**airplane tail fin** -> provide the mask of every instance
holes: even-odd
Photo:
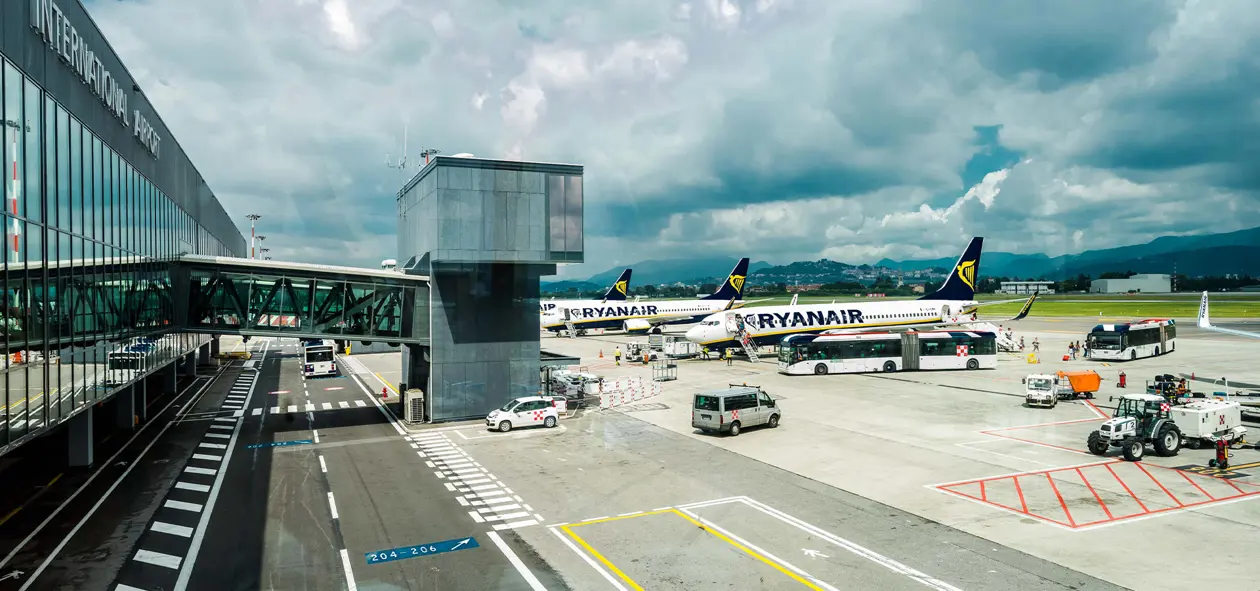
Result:
[[[632,269],[626,268],[619,277],[609,288],[606,292],[603,298],[604,301],[625,301],[627,298],[628,288],[632,273]]]
[[[1201,298],[1201,302],[1198,314],[1198,327],[1203,328],[1211,328],[1209,313],[1208,291],[1204,291]]]
[[[975,293],[980,267],[980,260],[983,241],[983,237],[974,237],[969,244],[963,254],[958,260],[944,283],[937,291],[919,298],[921,300],[947,300],[958,301],[973,300]]]
[[[731,272],[725,282],[721,285],[717,291],[710,295],[703,298],[705,300],[742,300],[743,289],[748,272],[749,264],[749,258],[742,258]]]

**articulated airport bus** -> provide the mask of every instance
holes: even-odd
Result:
[[[1175,350],[1176,327],[1174,319],[1147,319],[1136,323],[1120,324],[1099,324],[1086,337],[1091,359],[1120,360],[1129,360],[1169,353]]]
[[[326,376],[330,375],[334,376],[339,375],[334,355],[335,345],[332,340],[307,340],[302,342],[302,372],[304,377]]]
[[[785,337],[779,345],[779,372],[787,375],[876,372],[890,372],[904,370],[991,369],[997,366],[997,348],[995,332],[925,331],[925,332],[836,334],[810,335],[798,334]]]

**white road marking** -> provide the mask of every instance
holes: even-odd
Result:
[[[492,531],[487,534],[503,554],[507,557],[509,561],[518,571],[530,586],[532,591],[547,591],[541,583],[528,569],[520,559],[502,539],[496,532]]]
[[[310,403],[306,403],[303,409],[307,412],[311,412],[316,410],[316,406]]]
[[[701,517],[695,513],[689,510],[683,509],[682,512],[688,515],[692,518],[704,524],[715,531],[719,532],[753,550],[791,570],[818,585],[830,591],[838,591],[836,588],[788,562],[734,534]]]
[[[349,408],[349,406],[348,402],[344,401],[339,401],[338,404],[341,409]]]
[[[204,460],[215,461],[222,461],[222,456],[218,455],[204,454],[193,454],[192,459]]]
[[[313,437],[313,442],[317,444],[320,442],[318,431],[313,429],[312,431]]]
[[[173,487],[184,490],[189,490],[202,493],[210,491],[210,486],[177,481]]]
[[[361,400],[355,400],[355,405],[358,407],[364,407],[367,405]]]
[[[603,576],[613,587],[619,591],[628,591],[613,576],[601,567],[586,553],[582,551],[571,541],[555,527],[548,529],[576,554],[580,557],[590,566]],[[496,529],[503,526],[512,525],[510,524],[500,524],[495,526]]]
[[[261,414],[264,409],[260,407],[261,408],[256,408],[252,409],[251,414],[251,415],[256,416],[262,415]]]
[[[476,511],[469,511],[468,513],[472,519],[478,523],[484,523],[485,519],[480,516]]]
[[[150,529],[153,531],[174,535],[186,538],[190,538],[193,532],[192,528],[170,524],[158,521],[155,521]]]
[[[494,513],[500,511],[504,511],[521,508],[521,505],[513,503],[514,504],[484,508],[486,509],[479,509],[478,512],[483,514],[488,513]]]
[[[332,404],[328,402],[325,402],[321,404],[323,410],[332,410]]]
[[[199,504],[172,500],[168,500],[164,502],[163,506],[167,508],[192,512],[202,512],[203,506]]]
[[[221,422],[225,422],[234,423],[237,421],[233,418],[227,417],[219,417],[214,419],[214,421]]]
[[[205,436],[209,438],[225,439],[229,439],[232,437],[224,434],[212,433],[207,433]]]
[[[535,525],[540,522],[533,519],[528,520],[525,520],[494,525],[493,528],[499,531],[509,529],[515,529]]]
[[[334,496],[332,492],[328,492],[327,497],[333,519],[339,519],[339,515],[337,510],[335,501]]]
[[[134,560],[175,570],[179,568],[181,563],[182,558],[167,554],[145,550],[141,549],[136,553]]]
[[[203,447],[211,449],[226,449],[226,445],[221,444],[217,444],[205,442],[198,443],[198,447]]]
[[[327,473],[327,468],[324,457],[321,455],[319,455],[318,458],[321,468],[321,472],[326,473]]]
[[[298,408],[297,405],[289,405],[287,409],[287,412],[292,413],[297,412]]]
[[[214,424],[209,427],[213,429],[230,430],[234,429],[234,425]]]
[[[357,591],[357,586],[354,579],[348,553],[346,549],[341,549],[340,553],[342,565],[345,573],[348,589],[348,591]]]

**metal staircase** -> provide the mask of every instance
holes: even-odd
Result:
[[[577,334],[576,329],[571,317],[571,310],[565,307],[564,312],[564,323],[568,332],[568,336],[571,338],[576,338]]]
[[[749,360],[753,363],[759,363],[759,358],[757,354],[757,347],[749,335],[745,324],[740,316],[736,314],[727,315],[728,324],[728,328],[735,336]]]

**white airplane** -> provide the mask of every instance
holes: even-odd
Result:
[[[598,302],[627,301],[628,287],[633,270],[627,267],[605,293],[602,299],[596,300],[546,300],[540,302],[540,314],[559,307],[571,307],[588,305]]]
[[[543,313],[541,320],[541,329],[558,333],[569,328],[568,323],[576,330],[585,330],[598,328],[611,329],[621,329],[627,332],[643,332],[660,325],[693,323],[718,311],[743,307],[742,292],[749,267],[749,258],[744,258],[739,261],[726,280],[713,294],[692,300],[666,300],[620,303],[581,302],[571,306],[557,306]]]
[[[1244,331],[1213,326],[1211,325],[1209,315],[1209,309],[1208,292],[1204,291],[1201,298],[1200,308],[1198,314],[1198,327],[1207,330],[1229,334],[1254,338],[1260,338],[1260,333]]]
[[[971,242],[940,289],[916,300],[861,303],[839,303],[758,307],[754,309],[718,312],[687,331],[686,339],[700,345],[718,349],[741,346],[741,341],[746,338],[750,344],[759,345],[778,343],[789,334],[838,334],[877,331],[924,329],[949,325],[971,324],[976,321],[975,310],[981,306],[1022,300],[1010,300],[978,303],[974,298],[983,238],[975,237]],[[1027,301],[1017,316],[998,322],[1013,321],[1026,317],[1036,297],[1035,293]]]

